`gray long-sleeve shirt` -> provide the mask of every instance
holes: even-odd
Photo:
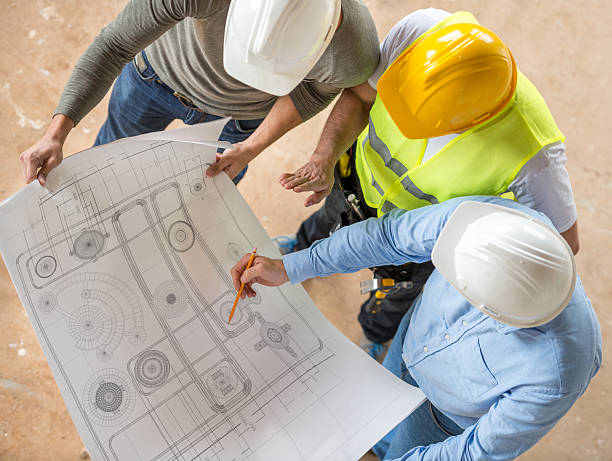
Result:
[[[240,119],[253,119],[265,117],[277,98],[248,86],[230,76],[223,67],[223,41],[226,18],[230,0],[130,0],[118,17],[104,28],[78,61],[60,99],[55,112],[66,115],[77,123],[101,100],[123,68],[137,53],[144,49],[151,64],[162,81],[178,92],[188,97],[200,108],[208,113]],[[376,29],[368,10],[361,0],[342,0],[343,19],[329,46],[304,81],[291,92],[290,96],[302,119],[306,120],[325,108],[342,89],[364,83],[378,64],[379,50]]]

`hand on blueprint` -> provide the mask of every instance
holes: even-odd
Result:
[[[62,114],[56,114],[53,118],[44,136],[36,143],[20,155],[20,160],[22,172],[25,182],[29,183],[36,179],[44,186],[46,182],[47,174],[54,168],[60,164],[63,158],[62,147],[67,135],[74,126],[74,122],[68,117]]]
[[[298,169],[293,173],[285,173],[280,176],[278,180],[281,185],[287,189],[292,189],[296,192],[314,192],[305,199],[304,205],[307,207],[318,203],[326,197],[331,192],[334,182],[334,163],[329,161],[329,156],[319,156],[315,153],[311,158],[311,160]]]
[[[206,172],[207,176],[214,177],[223,171],[232,179],[238,175],[247,164],[257,156],[257,154],[244,144],[246,143],[239,142],[232,145],[232,148],[226,150],[221,154],[217,154],[217,162],[209,167]]]
[[[239,260],[231,270],[234,287],[237,291],[240,289],[241,282],[245,284],[242,296],[255,297],[256,293],[252,287],[254,283],[272,287],[279,286],[289,281],[289,279],[285,270],[282,260],[278,259],[272,259],[261,256],[256,256],[250,268],[246,269],[251,255],[249,252]]]
[[[44,186],[46,182],[46,176],[51,170],[60,164],[63,158],[62,148],[62,144],[55,140],[44,137],[20,155],[20,160],[22,172],[25,182],[29,183],[36,179]]]

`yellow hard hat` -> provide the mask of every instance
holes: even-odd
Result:
[[[425,35],[405,50],[382,75],[377,86],[378,93],[389,114],[403,135],[411,139],[421,139],[435,137],[463,131],[484,122],[501,111],[513,97],[516,88],[517,72],[515,61],[510,51],[493,32],[477,24],[460,23],[446,26]]]

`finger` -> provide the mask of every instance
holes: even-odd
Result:
[[[218,170],[217,164],[215,163],[216,164],[211,164],[206,171],[206,175],[209,177],[213,177],[217,175],[219,171]]]
[[[43,187],[46,183],[46,179],[49,172],[57,166],[60,162],[57,157],[53,156],[47,159],[42,166],[38,172],[37,177],[39,182]]]
[[[280,178],[279,177],[279,182],[283,187],[287,189],[292,189],[287,184],[291,181],[295,179],[297,177],[293,174],[286,174]]]
[[[217,154],[216,161],[215,163],[210,165],[208,169],[206,171],[206,175],[210,177],[213,177],[217,175],[222,171],[225,166],[225,164],[221,155]]]
[[[259,277],[261,274],[261,265],[257,264],[255,264],[250,268],[245,270],[242,274],[241,279],[240,277],[241,282],[246,284],[251,283],[255,283],[255,279]]]
[[[323,190],[325,191],[320,191],[312,194],[308,197],[307,198],[304,203],[305,207],[308,207],[316,204],[320,202],[327,196],[329,192],[328,190]]]
[[[229,178],[233,180],[240,172],[243,169],[241,168],[235,164],[230,164],[232,165],[228,165],[224,170],[225,172],[229,177]]]
[[[319,177],[312,179],[298,186],[294,187],[294,191],[297,192],[313,191],[316,188],[320,188],[322,181]]]
[[[24,178],[26,183],[30,183],[36,178],[36,174],[39,166],[39,161],[35,158],[30,156],[24,160]]]
[[[256,296],[257,293],[256,292],[252,287],[252,284],[249,284],[248,289],[246,285],[245,287],[246,293],[248,297],[252,297]]]
[[[292,189],[309,181],[310,181],[310,178],[301,176],[292,179],[288,181],[285,185],[286,188]]]
[[[232,277],[234,288],[238,291],[241,285],[241,281],[240,279],[247,265],[251,255],[250,253],[246,253],[234,266],[230,272]]]

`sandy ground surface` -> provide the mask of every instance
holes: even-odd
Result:
[[[438,1],[366,0],[376,21],[381,38],[404,15],[417,8],[435,6],[454,11],[464,9],[473,12],[480,21],[497,32],[510,46],[523,72],[539,87],[567,138],[568,165],[577,200],[582,245],[577,259],[580,275],[601,321],[605,357],[610,351],[608,340],[612,333],[612,289],[609,266],[612,243],[612,215],[606,199],[612,191],[612,169],[606,160],[612,102],[609,82],[612,9],[610,3],[597,0],[550,2],[539,0],[500,0],[493,2],[461,0]],[[73,0],[38,0],[20,1],[0,0],[0,158],[0,201],[23,187],[17,155],[41,137],[72,67],[98,30],[120,10],[124,0],[105,0],[92,3]],[[0,460],[78,460],[82,444],[63,403],[48,366],[3,264],[0,268]],[[308,159],[326,116],[322,114],[286,136],[254,161],[240,189],[270,234],[294,232],[301,220],[311,212],[302,207],[304,197],[281,189],[274,181],[280,173],[295,169]],[[612,373],[605,360],[602,368],[588,390],[567,415],[538,445],[524,455],[522,460],[612,460]],[[346,335],[356,341],[360,331],[355,317],[362,299],[358,291],[358,281],[367,277],[366,273],[312,280],[305,286],[325,315]],[[89,147],[105,116],[106,99],[74,131],[64,148],[67,154]]]

